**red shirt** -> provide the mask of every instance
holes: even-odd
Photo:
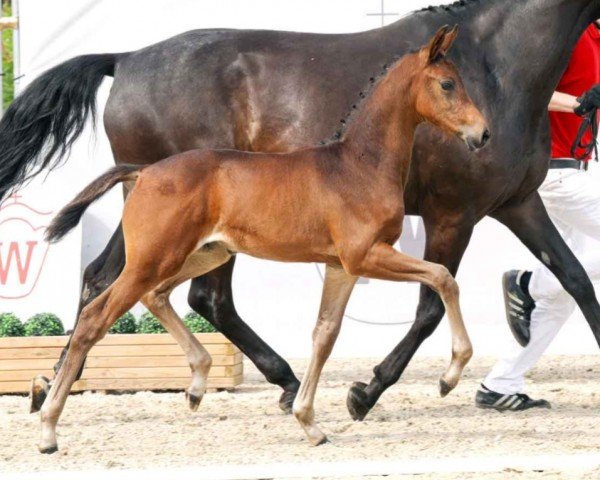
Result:
[[[600,30],[593,24],[588,27],[579,40],[572,55],[570,62],[556,90],[560,92],[578,97],[598,83],[600,83]],[[571,149],[581,124],[582,119],[573,113],[555,112],[549,112],[550,120],[552,144],[552,158],[572,158]],[[583,138],[583,143],[587,145],[592,139],[589,130]]]

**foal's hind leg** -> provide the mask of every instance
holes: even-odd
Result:
[[[86,307],[82,311],[63,363],[54,381],[46,399],[41,409],[41,437],[39,447],[41,453],[51,453],[57,450],[56,434],[55,430],[58,419],[64,407],[67,397],[87,354],[93,345],[104,336],[112,324],[124,313],[130,309],[151,286],[149,277],[145,280],[140,280],[130,271],[125,271],[116,281],[113,285]]]
[[[186,356],[192,371],[192,382],[186,394],[191,410],[196,411],[206,390],[208,376],[212,362],[211,356],[186,326],[170,304],[169,297],[174,288],[193,277],[204,274],[225,263],[231,256],[224,247],[217,245],[210,245],[189,256],[179,273],[174,277],[164,282],[143,297],[142,302],[159,320],[182,348]]]
[[[341,268],[337,267],[327,266],[319,315],[313,334],[313,350],[309,365],[302,379],[299,391],[293,405],[293,412],[313,445],[319,445],[327,441],[327,437],[319,428],[314,419],[314,403],[315,393],[322,369],[332,350],[339,333],[344,312],[357,278],[349,275]]]
[[[114,282],[121,272],[125,264],[125,254],[124,241],[122,229],[120,224],[105,249],[84,271],[82,290],[75,322],[76,327],[82,310],[94,300]],[[37,375],[32,381],[30,392],[30,413],[35,413],[41,409],[51,385],[50,381],[45,376]],[[71,340],[71,336],[67,344],[63,349],[59,359],[54,366],[54,373],[56,377],[65,357]],[[81,377],[84,365],[78,373],[77,380]]]

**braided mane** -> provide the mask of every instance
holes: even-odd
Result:
[[[444,11],[449,12],[453,12],[463,7],[467,7],[472,5],[476,3],[480,3],[482,0],[458,0],[451,4],[448,4],[435,6],[431,6],[423,8],[418,11],[424,11],[439,12]]]
[[[401,56],[396,56],[389,62],[384,65],[379,73],[371,77],[368,84],[360,91],[358,100],[352,105],[351,109],[340,121],[341,127],[329,138],[318,143],[321,145],[325,145],[339,141],[343,136],[348,126],[351,122],[355,112],[358,111],[361,104],[369,95],[371,91],[381,78],[386,75],[388,71],[396,62],[400,60]],[[484,0],[458,0],[450,4],[425,7],[416,12],[432,12],[436,13],[445,12],[456,12],[462,9],[479,4]],[[405,53],[414,53],[415,49]]]

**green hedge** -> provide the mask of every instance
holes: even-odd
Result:
[[[150,312],[147,312],[140,316],[137,325],[137,333],[146,334],[151,334],[166,333],[165,329],[156,317]]]
[[[24,323],[24,336],[53,336],[64,335],[65,333],[63,325],[60,319],[54,313],[40,313],[33,316]]]
[[[183,319],[184,323],[192,333],[210,333],[217,332],[213,325],[209,323],[206,319],[197,313],[196,312],[190,311]]]
[[[114,334],[132,334],[137,333],[137,323],[135,317],[131,312],[127,312],[116,321],[109,329],[109,333]]]
[[[65,334],[63,324],[57,316],[51,313],[40,313],[33,316],[23,324],[14,313],[0,313],[0,337],[56,336]],[[166,333],[165,329],[156,317],[150,312],[143,313],[137,321],[133,313],[127,312],[115,322],[109,330],[110,334],[147,334]],[[192,333],[212,333],[217,331],[205,318],[195,312],[191,311],[183,319],[184,323]]]
[[[0,337],[22,337],[24,334],[24,327],[20,320],[17,316],[12,313],[0,313]]]

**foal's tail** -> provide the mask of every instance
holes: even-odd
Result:
[[[75,57],[50,69],[39,76],[12,102],[0,121],[0,203],[10,193],[22,186],[25,182],[46,168],[51,169],[58,165],[68,152],[75,139],[83,132],[88,116],[95,120],[96,93],[105,76],[113,76],[116,62],[120,54],[97,54]]]
[[[87,208],[95,201],[103,195],[114,186],[119,183],[127,181],[135,181],[140,173],[138,172],[146,166],[140,165],[119,165],[111,169],[92,182],[58,213],[45,232],[45,237],[48,242],[53,243],[58,241],[77,225]]]

